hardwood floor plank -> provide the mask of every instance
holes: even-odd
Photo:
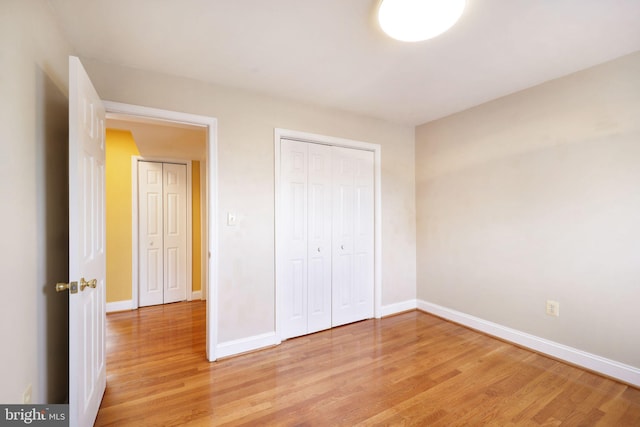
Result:
[[[107,389],[96,422],[97,426],[253,426],[257,425],[278,426],[468,425],[509,426],[573,425],[640,426],[640,390],[628,386],[492,338],[422,312],[414,311],[379,320],[369,320],[286,341],[279,346],[211,363],[205,358],[205,302],[188,302],[107,315]]]

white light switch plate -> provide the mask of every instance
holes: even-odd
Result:
[[[231,226],[235,226],[237,221],[237,218],[235,214],[230,212],[229,211],[227,218],[227,225]]]

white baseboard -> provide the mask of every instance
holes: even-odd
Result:
[[[640,388],[640,369],[609,359],[542,338],[469,315],[464,313],[422,300],[417,300],[417,308],[421,310],[499,338],[570,363],[635,386]]]
[[[413,310],[417,308],[417,300],[415,299],[405,301],[386,305],[381,307],[381,317],[388,316],[406,311]]]
[[[191,295],[192,300],[202,300],[202,292],[200,291],[193,291]]]
[[[224,342],[217,345],[216,350],[216,358],[221,358],[251,351],[266,347],[277,345],[281,343],[281,341],[274,332],[267,333],[241,339]]]
[[[124,300],[126,301],[122,301],[110,302],[106,303],[106,312],[108,313],[122,311],[132,310],[133,308],[133,301],[131,300]]]

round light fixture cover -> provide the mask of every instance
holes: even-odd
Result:
[[[381,0],[378,12],[378,21],[383,31],[391,37],[399,41],[412,42],[427,40],[443,33],[453,26],[461,16],[465,7],[465,0]]]

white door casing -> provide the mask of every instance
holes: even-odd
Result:
[[[187,296],[187,287],[191,276],[188,272],[188,234],[187,193],[187,165],[146,161],[138,161],[138,165],[139,271],[139,306],[147,306],[186,300]]]
[[[105,152],[104,131],[105,110],[91,82],[78,58],[70,56],[69,61],[69,279],[78,282],[82,277],[87,281],[96,280],[96,288],[78,286],[78,293],[69,293],[69,426],[93,426],[106,385],[105,336],[105,278],[106,274],[105,253]]]
[[[206,352],[208,361],[215,361],[217,356],[218,330],[218,258],[218,235],[217,160],[217,118],[123,103],[108,101],[104,101],[108,116],[112,118],[132,117],[181,123],[205,127],[207,131],[206,186],[206,225],[207,235],[205,244],[206,268],[206,302],[207,306],[206,333]],[[132,228],[134,232],[132,255],[132,308],[137,308],[138,294],[138,258],[137,219],[132,218]],[[132,195],[132,205],[137,207],[137,190],[133,190]],[[132,176],[138,176],[136,171]]]

